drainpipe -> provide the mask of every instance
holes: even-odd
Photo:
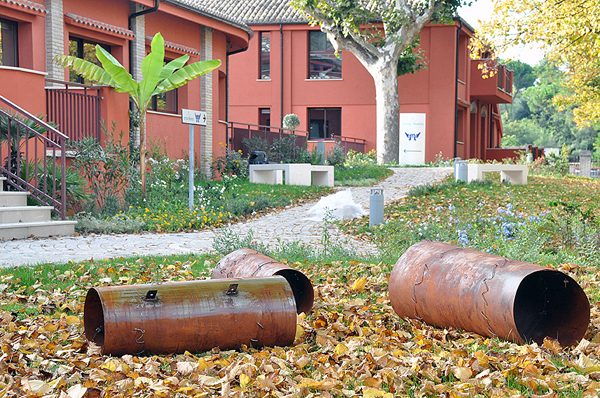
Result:
[[[459,66],[460,32],[463,26],[463,22],[462,19],[459,19],[459,25],[457,30],[456,39],[456,54],[455,77],[455,94],[454,98],[455,104],[455,115],[454,138],[454,158],[458,157],[457,156],[458,129],[458,88]]]
[[[284,83],[283,74],[284,71],[283,66],[283,37],[282,24],[279,25],[280,37],[280,124],[283,128],[283,118],[284,114],[283,109],[283,81]]]
[[[152,7],[129,15],[129,19],[128,26],[131,31],[132,28],[132,23],[134,19],[140,16],[148,14],[157,11],[159,7],[160,0],[155,0],[155,5]],[[133,44],[130,40],[129,47],[129,68],[130,72],[132,71],[133,57]],[[145,40],[145,38],[141,38],[141,40]]]
[[[146,9],[132,14],[129,17],[129,29],[131,29],[133,19],[138,17],[144,15],[157,11],[159,7],[160,0],[155,0],[155,5],[151,8]]]
[[[155,0],[155,4],[154,7],[150,8],[134,13],[130,14],[128,20],[128,28],[132,31],[132,23],[134,19],[140,16],[148,14],[157,11],[159,7],[160,0]],[[133,72],[133,55],[134,57],[133,50],[133,41],[129,41],[129,72],[133,75],[132,70]],[[136,109],[132,101],[130,99],[130,110],[133,111]],[[144,43],[146,37],[141,37],[143,38],[138,38]],[[139,143],[139,130],[137,135],[137,139]],[[134,140],[133,142],[134,146],[136,145]],[[131,142],[131,136],[130,139]]]
[[[493,104],[489,104],[490,125],[490,132],[489,134],[490,138],[490,142],[489,147],[492,148],[493,148],[493,133],[494,125],[493,108]]]

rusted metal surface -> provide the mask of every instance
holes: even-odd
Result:
[[[454,327],[492,337],[497,337],[521,343],[534,341],[540,345],[546,336],[556,339],[564,346],[574,345],[583,337],[589,324],[590,314],[589,302],[582,288],[569,276],[561,272],[521,261],[513,260],[439,242],[420,242],[408,249],[397,262],[391,274],[389,285],[391,305],[400,317],[418,319],[437,327]]]
[[[311,281],[301,272],[279,262],[267,256],[249,248],[244,248],[235,251],[222,258],[216,266],[212,274],[213,279],[280,275],[284,277],[289,283],[294,293],[298,313],[308,313],[312,308],[314,300],[314,290]]]
[[[84,322],[86,338],[101,346],[103,354],[120,355],[126,354],[199,352],[218,347],[222,349],[235,349],[244,345],[256,347],[265,346],[285,346],[293,343],[296,330],[296,309],[292,291],[285,278],[276,276],[265,278],[231,279],[178,282],[160,284],[102,287],[93,288],[88,291],[84,311]]]

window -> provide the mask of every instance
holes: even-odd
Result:
[[[259,125],[266,126],[270,126],[270,115],[271,113],[270,108],[259,108]]]
[[[337,57],[335,51],[324,32],[318,31],[309,31],[309,79],[341,79],[342,67],[341,53]]]
[[[100,62],[96,56],[96,45],[100,43],[97,43],[88,41],[84,39],[71,37],[69,39],[69,55],[78,57],[101,66]],[[69,82],[86,83],[90,83],[74,72],[70,70],[69,73]],[[111,49],[110,46],[99,44],[110,53]]]
[[[310,140],[327,139],[331,139],[335,136],[341,136],[341,108],[308,108]]]
[[[270,80],[270,36],[271,36],[270,32],[260,32],[260,71],[259,78],[261,79]]]
[[[8,20],[0,19],[0,65],[7,66],[18,66],[18,58],[17,35],[17,23]]]
[[[171,113],[178,113],[177,99],[178,91],[179,90],[175,89],[170,91],[156,95],[152,99],[151,110],[164,112]]]
[[[149,109],[151,110],[168,113],[178,113],[178,89],[173,89],[173,90],[153,96],[152,99],[151,104]],[[171,61],[171,59],[165,59],[164,62],[166,64]]]

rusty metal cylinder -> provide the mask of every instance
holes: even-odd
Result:
[[[307,276],[301,272],[279,262],[267,256],[249,248],[244,248],[235,251],[222,258],[216,266],[212,274],[212,279],[229,278],[237,278],[280,275],[284,277],[289,283],[293,291],[298,313],[308,313],[312,308],[314,300],[314,290],[311,282]]]
[[[496,337],[520,343],[535,342],[541,345],[545,337],[556,339],[564,346],[575,345],[584,335],[589,324],[590,314],[589,302],[582,288],[569,276],[561,272],[532,264],[476,251],[440,242],[420,242],[409,248],[400,258],[395,265],[389,281],[390,300],[395,311],[400,317],[418,319],[437,327],[454,327],[491,337]]]
[[[276,276],[264,278],[232,279],[175,282],[159,284],[101,287],[91,288],[87,293],[84,310],[84,322],[86,338],[102,347],[102,353],[114,355],[147,353],[158,354],[164,353],[201,352],[217,347],[224,350],[239,348],[243,345],[256,347],[263,346],[285,346],[294,343],[296,328],[296,309],[292,290],[285,278]]]

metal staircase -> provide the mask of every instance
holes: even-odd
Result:
[[[66,207],[65,174],[61,171],[66,169],[66,141],[68,137],[61,133],[53,127],[4,98],[0,95],[0,239],[7,240],[73,234],[76,221],[66,221]],[[30,195],[42,206],[27,206],[27,199]],[[53,210],[63,220],[51,220]]]

